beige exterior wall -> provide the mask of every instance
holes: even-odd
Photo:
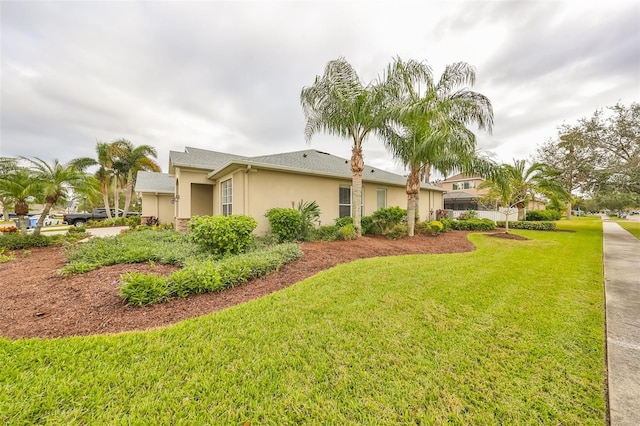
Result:
[[[258,223],[255,233],[262,234],[268,231],[268,220],[264,215],[268,209],[275,207],[287,208],[296,207],[301,200],[308,202],[315,201],[321,209],[320,225],[332,225],[339,216],[339,190],[340,186],[351,187],[351,179],[331,178],[308,175],[287,173],[254,168],[249,170],[241,169],[218,179],[214,214],[220,214],[220,182],[231,178],[233,191],[233,214],[250,214]],[[399,206],[406,209],[406,198],[405,187],[369,182],[364,182],[364,215],[370,215],[378,209],[377,194],[378,189],[386,189],[386,207]],[[421,217],[426,217],[431,208],[435,210],[443,208],[442,193],[422,190],[420,202]]]
[[[478,177],[470,177],[459,174],[446,179],[439,184],[445,191],[449,192],[460,191],[475,195],[480,194],[484,194],[488,191],[484,190],[478,190],[477,187],[485,180]],[[473,182],[474,188],[460,189],[454,189],[454,184],[464,183],[465,182]]]
[[[162,223],[174,223],[174,207],[171,201],[173,194],[162,194],[142,193],[142,210],[141,215],[143,218],[152,216],[157,218]]]
[[[258,223],[256,234],[265,234],[268,230],[268,220],[264,215],[267,210],[274,207],[294,208],[302,200],[307,202],[316,201],[321,210],[320,225],[332,225],[339,216],[339,187],[351,187],[351,180],[281,172],[263,169],[240,167],[214,180],[206,179],[206,171],[175,168],[176,196],[180,198],[172,204],[170,195],[158,197],[147,193],[142,195],[143,216],[156,216],[163,222],[173,222],[177,229],[182,229],[191,216],[207,214],[222,215],[222,205],[221,182],[232,179],[233,214],[246,214],[252,216]],[[386,207],[398,206],[406,209],[407,199],[404,185],[400,186],[370,182],[363,182],[364,215],[368,216],[378,209],[378,190],[386,190]],[[419,204],[420,220],[429,220],[429,212],[443,208],[443,193],[421,189]]]

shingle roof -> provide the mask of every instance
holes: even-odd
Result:
[[[190,147],[186,147],[184,152],[174,151],[170,151],[170,166],[175,166],[197,168],[209,170],[213,170],[221,166],[230,160],[235,159],[247,159],[248,157],[220,152]]]
[[[147,192],[168,193],[173,194],[175,189],[175,180],[174,176],[165,173],[161,173],[144,171],[139,171],[137,175],[135,190],[137,192]]]
[[[232,164],[242,164],[268,167],[295,172],[302,172],[351,179],[350,161],[321,151],[312,149],[300,151],[249,157],[188,147],[184,152],[170,151],[170,164],[174,166],[189,167],[204,169],[209,171],[210,176]],[[377,168],[365,165],[363,173],[363,182],[375,182],[402,185],[406,184],[406,177]],[[423,183],[421,187],[444,192],[443,188]]]

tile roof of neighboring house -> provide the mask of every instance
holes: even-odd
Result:
[[[165,173],[161,173],[144,171],[139,171],[137,175],[135,190],[137,192],[152,192],[173,194],[175,189],[175,180],[174,176]]]
[[[351,179],[351,173],[349,160],[320,151],[312,149],[300,151],[249,157],[188,147],[182,152],[170,151],[170,163],[173,167],[178,166],[204,169],[210,171],[209,176],[213,176],[224,169],[235,164],[256,166],[286,171],[316,174]],[[395,184],[400,185],[406,184],[406,177],[377,168],[365,165],[365,169],[363,173],[363,181]],[[423,183],[422,187],[434,190],[443,191],[440,187]]]

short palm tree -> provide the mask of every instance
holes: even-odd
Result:
[[[431,69],[424,63],[413,61],[404,62],[398,58],[388,69],[386,84],[391,87],[388,93],[393,93],[394,101],[388,112],[390,125],[384,134],[384,142],[392,152],[409,170],[406,187],[407,197],[408,231],[409,237],[414,235],[416,200],[419,193],[421,182],[420,176],[427,170],[433,168],[446,174],[455,170],[469,174],[488,176],[493,172],[495,165],[487,158],[477,153],[476,146],[476,136],[467,126],[475,122],[480,129],[491,131],[493,120],[492,106],[488,98],[481,94],[465,89],[465,85],[473,85],[475,78],[475,69],[468,64],[461,62],[448,65],[437,83],[433,80]]]
[[[525,220],[525,208],[530,201],[534,201],[536,196],[541,195],[558,198],[562,200],[568,199],[569,195],[562,185],[560,173],[556,170],[543,163],[535,162],[528,166],[526,160],[514,160],[513,164],[503,164],[496,176],[488,179],[480,185],[479,189],[489,189],[489,193],[484,197],[489,200],[496,200],[506,211],[506,231],[508,234],[508,216],[510,208],[518,208],[518,220]]]
[[[14,206],[14,211],[18,218],[18,226],[22,232],[27,229],[25,217],[29,212],[29,202],[33,197],[39,193],[39,183],[34,179],[30,170],[23,168],[16,168],[0,178],[0,196],[5,200]]]
[[[70,196],[71,192],[88,193],[98,190],[99,185],[95,178],[78,169],[73,163],[63,164],[56,159],[50,164],[39,158],[31,159],[27,157],[22,159],[30,163],[31,177],[36,182],[38,190],[38,195],[42,197],[45,203],[43,210],[36,224],[34,231],[34,235],[39,235],[44,222],[45,217],[50,213],[51,208],[59,203],[67,200]]]
[[[385,94],[383,85],[377,83],[363,84],[353,67],[343,57],[327,63],[323,76],[317,76],[313,85],[302,88],[300,99],[306,119],[305,133],[306,139],[309,142],[314,134],[321,131],[352,140],[352,152],[350,166],[352,174],[352,214],[357,235],[361,235],[362,175],[364,169],[363,144],[369,134],[381,132],[385,125],[384,106]]]

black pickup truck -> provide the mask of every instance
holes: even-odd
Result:
[[[92,220],[97,221],[104,220],[108,218],[107,213],[105,208],[95,208],[92,213],[83,213],[65,214],[63,219],[67,224],[75,226],[81,226],[85,225],[87,221]],[[133,212],[127,212],[126,217],[139,216],[141,213]],[[123,217],[124,212],[122,209],[118,209],[118,217]],[[111,209],[111,217],[115,219],[115,209]]]

